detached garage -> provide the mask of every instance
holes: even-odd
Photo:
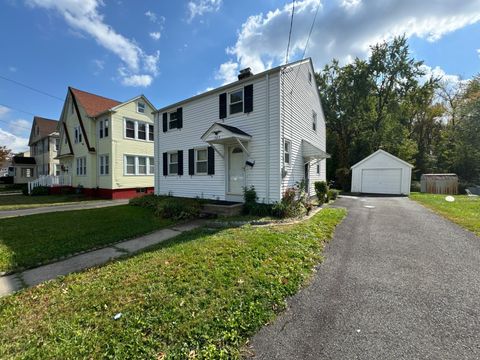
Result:
[[[356,193],[386,194],[399,195],[410,195],[410,190],[412,165],[402,160],[383,150],[379,150],[351,167],[352,173],[352,179],[351,192]]]

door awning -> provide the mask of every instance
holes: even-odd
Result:
[[[213,144],[237,144],[249,155],[250,155],[248,150],[244,143],[247,143],[251,140],[252,136],[245,132],[233,126],[227,125],[220,123],[215,122],[202,136],[201,139],[206,142],[213,147],[216,152],[223,158],[223,156]]]
[[[330,155],[324,151],[305,140],[302,140],[302,155],[304,159],[304,160],[308,161],[315,160],[321,160],[325,159],[330,158]]]

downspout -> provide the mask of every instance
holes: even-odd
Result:
[[[266,78],[267,85],[266,114],[266,203],[269,204],[270,202],[270,83],[269,74],[267,71]]]

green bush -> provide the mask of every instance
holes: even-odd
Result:
[[[312,208],[309,204],[301,194],[301,187],[293,187],[287,189],[283,195],[282,199],[279,203],[275,203],[272,208],[272,215],[279,218],[292,218],[301,216]]]
[[[248,214],[250,215],[262,217],[270,216],[272,213],[272,205],[259,203],[251,204],[248,208]]]
[[[333,201],[337,199],[339,192],[338,190],[333,189],[329,189],[327,193],[327,197],[328,201]]]
[[[38,186],[40,187],[36,187],[31,191],[31,195],[34,196],[45,195],[49,195],[49,188],[45,186]],[[28,190],[27,191],[28,193]]]
[[[28,186],[25,184],[23,184],[21,188],[23,195],[27,195],[27,196],[29,195],[28,190]]]
[[[179,198],[167,197],[169,198],[164,198],[159,201],[158,202],[155,209],[155,214],[160,217],[168,219],[181,220],[189,219],[194,218],[199,216],[201,211],[201,203],[195,199]]]
[[[421,183],[418,181],[412,181],[411,184],[411,192],[420,192],[421,190]]]
[[[324,203],[326,199],[326,196],[328,192],[328,186],[326,182],[324,181],[318,181],[314,183],[315,192],[319,203],[320,205]]]
[[[146,195],[144,196],[138,197],[130,199],[129,202],[130,205],[142,207],[146,208],[155,209],[160,199],[160,197],[155,195]]]

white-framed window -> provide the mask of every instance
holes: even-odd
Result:
[[[140,113],[145,113],[145,103],[143,102],[137,102],[137,112]]]
[[[125,120],[125,137],[135,139],[135,121],[129,120]]]
[[[284,163],[286,164],[290,164],[291,148],[291,141],[288,140],[284,140]]]
[[[154,158],[152,157],[141,156],[131,155],[124,155],[124,171],[125,175],[154,175]]]
[[[33,177],[34,172],[34,168],[21,168],[21,177],[29,178]]]
[[[135,156],[125,156],[125,174],[128,175],[135,175],[136,173],[136,164]]]
[[[149,135],[149,141],[154,141],[154,125],[150,124],[148,126],[149,132],[148,137]]]
[[[76,126],[75,128],[74,126],[74,143],[81,143],[82,141],[82,135],[81,128],[80,126]]]
[[[87,174],[86,169],[86,157],[81,157],[76,159],[76,175],[79,176],[84,176]]]
[[[311,85],[312,83],[312,74],[309,70],[308,75],[308,80]]]
[[[54,164],[54,167],[55,175],[58,176],[61,174],[61,165],[59,164]]]
[[[314,111],[312,111],[312,127],[313,131],[317,132],[317,113]]]
[[[154,141],[154,129],[153,124],[148,124],[148,123],[131,119],[124,119],[124,134],[125,138],[146,141]]]
[[[100,175],[108,175],[109,173],[109,155],[100,155],[99,159]]]
[[[207,148],[203,148],[201,149],[195,149],[195,174],[207,174],[208,164],[207,152]]]
[[[238,113],[243,112],[243,89],[240,89],[229,93],[229,111],[230,115],[232,115]]]
[[[101,138],[108,137],[109,131],[109,120],[107,119],[103,120],[102,119],[99,123],[99,138]]]
[[[142,140],[146,140],[147,138],[147,124],[138,122],[138,128],[137,135],[138,139]]]
[[[178,128],[177,123],[178,116],[177,111],[172,112],[168,113],[168,130],[176,129]]]
[[[154,174],[155,167],[154,166],[154,157],[150,157],[148,158],[149,164],[149,174]]]
[[[168,174],[171,175],[177,175],[178,173],[178,152],[171,152],[173,153],[168,153]]]
[[[60,140],[61,139],[57,138],[55,140],[55,151],[58,152],[60,147]]]

